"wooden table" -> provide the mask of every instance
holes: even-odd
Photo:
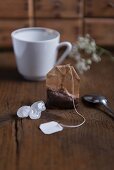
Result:
[[[73,114],[73,110],[46,110],[42,115],[41,119],[38,120],[22,119],[17,118],[16,113],[17,109],[23,105],[30,105],[34,102],[40,100],[46,100],[46,95],[45,82],[31,82],[24,80],[17,72],[13,52],[4,52],[0,54],[0,170],[70,170],[114,170],[114,120],[105,114],[103,110],[99,110],[94,108],[90,108],[86,106],[80,101],[78,111],[84,115],[86,119],[86,123],[82,127],[70,129],[71,128],[66,128],[61,132],[51,135],[44,135],[39,129],[39,125],[50,120],[63,121],[67,123],[78,123],[80,119],[77,115]],[[109,104],[114,110],[114,63],[108,57],[104,57],[101,62],[97,64],[93,64],[91,70],[85,73],[81,76],[81,80],[80,95],[81,96],[87,93],[94,93],[104,95],[108,98],[110,102]],[[64,62],[69,64],[69,58]]]

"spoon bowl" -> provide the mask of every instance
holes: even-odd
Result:
[[[103,96],[93,95],[85,95],[82,97],[83,101],[84,101],[91,104],[101,104],[105,102],[107,103],[107,99]]]
[[[85,95],[81,97],[83,98],[82,99],[84,103],[89,104],[92,106],[103,105],[107,110],[109,115],[114,118],[114,111],[112,111],[112,109],[108,106],[107,102],[108,104],[108,101],[105,96],[93,95]]]

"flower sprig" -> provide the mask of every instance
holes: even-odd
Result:
[[[73,46],[72,50],[70,54],[70,57],[74,59],[76,61],[75,66],[78,72],[81,74],[85,71],[89,70],[92,63],[93,62],[99,62],[101,61],[101,57],[104,53],[107,54],[112,57],[112,53],[107,50],[97,45],[94,39],[88,34],[86,34],[85,37],[79,36],[76,43],[73,44]]]

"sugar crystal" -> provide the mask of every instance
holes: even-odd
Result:
[[[28,117],[30,110],[31,112],[31,107],[29,106],[24,106],[20,107],[17,111],[17,116],[21,118],[23,118]]]

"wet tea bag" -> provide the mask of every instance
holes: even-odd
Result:
[[[53,108],[68,109],[72,109],[74,108],[73,103],[73,98],[74,100],[75,105],[77,108],[79,97],[79,87],[80,79],[74,68],[70,65],[69,64],[65,65],[60,65],[53,68],[47,75],[46,81],[47,93],[47,104],[46,102],[47,108]]]
[[[63,124],[60,122],[53,121],[45,123],[40,125],[40,130],[45,134],[52,134],[63,130],[63,128],[76,128],[82,126],[85,122],[86,120],[84,116],[80,114],[77,110],[78,101],[79,97],[79,85],[80,79],[78,75],[74,69],[73,66],[67,65],[60,65],[62,66],[57,66],[50,71],[47,76],[46,82],[47,92],[47,107],[50,108],[56,108],[54,107],[61,109],[74,109],[76,114],[82,118],[83,120],[82,119],[81,123],[72,125]]]

